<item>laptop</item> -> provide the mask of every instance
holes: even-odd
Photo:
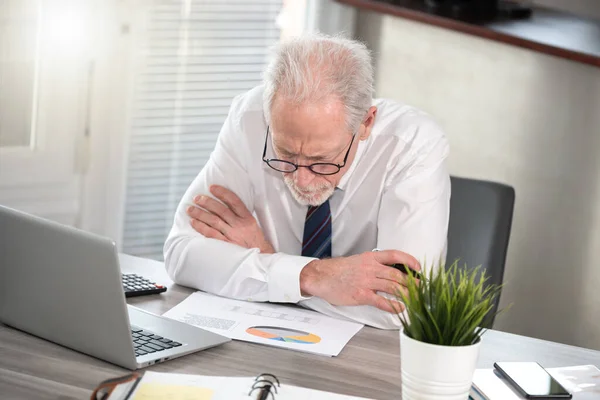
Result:
[[[228,342],[229,338],[189,325],[155,315],[126,304],[122,283],[117,248],[112,240],[15,210],[0,205],[0,322],[20,330],[72,349],[132,370],[168,360]]]

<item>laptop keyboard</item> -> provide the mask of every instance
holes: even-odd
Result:
[[[182,344],[140,328],[132,327],[131,331],[136,357],[139,356],[159,352],[168,349],[181,346]]]

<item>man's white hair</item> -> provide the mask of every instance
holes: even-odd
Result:
[[[265,117],[269,125],[271,120],[271,108],[276,97],[282,98],[295,104],[316,103],[333,98],[340,99],[346,110],[346,121],[349,131],[355,133],[372,103],[373,85],[373,71],[370,52],[363,43],[339,37],[332,37],[320,34],[310,34],[301,36],[282,42],[275,47],[273,57],[264,74],[264,92],[263,97]]]

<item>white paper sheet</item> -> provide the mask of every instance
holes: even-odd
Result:
[[[147,371],[131,396],[130,400],[243,400],[255,399],[259,397],[256,390],[251,398],[247,395],[255,382],[254,378],[237,378],[210,376],[175,374]],[[366,399],[292,386],[282,383],[274,397],[275,399],[290,400],[362,400]]]
[[[474,373],[473,382],[473,386],[482,394],[485,399],[492,400],[518,400],[525,399],[520,394],[499,375],[492,369],[477,369]],[[473,398],[477,398],[474,395]]]
[[[548,368],[547,371],[564,386],[566,390],[572,393],[574,400],[596,400],[600,399],[600,371],[595,365],[576,366],[555,368]]]
[[[165,317],[180,321],[235,339],[317,354],[332,356],[338,355],[345,345],[364,325],[356,323],[332,318],[315,312],[294,307],[265,303],[239,301],[216,296],[201,292],[195,292],[185,300],[164,314]]]

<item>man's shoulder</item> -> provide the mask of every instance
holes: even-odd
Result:
[[[225,132],[229,141],[234,142],[237,148],[243,148],[244,152],[253,154],[261,150],[264,142],[264,135],[266,131],[266,124],[262,104],[262,100],[263,86],[258,86],[249,90],[234,97],[232,101],[228,117],[230,122],[229,127]]]
[[[236,114],[241,118],[245,115],[249,113],[255,114],[258,113],[263,114],[263,93],[264,89],[262,85],[259,85],[245,92],[238,95],[233,99],[232,106],[235,110]]]
[[[443,130],[431,115],[413,106],[389,99],[382,98],[374,100],[374,104],[378,109],[376,120],[373,130],[373,134],[377,136],[387,136],[396,138],[405,143],[417,146],[421,144],[434,141],[445,140],[445,134]]]
[[[266,129],[266,123],[262,103],[263,85],[251,89],[234,97],[232,101],[228,117],[234,129],[229,133],[241,140],[246,141],[249,146],[254,146],[255,138],[262,137]]]
[[[433,118],[425,112],[414,107],[394,101],[385,99],[377,99],[375,105],[379,108],[372,133],[373,139],[373,149],[386,149],[389,156],[390,173],[388,177],[390,182],[399,174],[412,174],[413,169],[421,170],[440,163],[449,156],[449,143],[443,130]]]

